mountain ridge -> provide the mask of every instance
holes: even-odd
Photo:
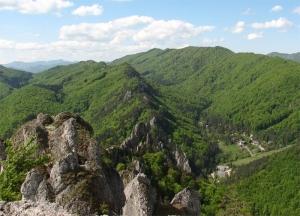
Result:
[[[37,73],[51,68],[60,65],[67,65],[77,63],[77,62],[66,61],[62,59],[60,59],[58,60],[41,61],[29,62],[16,61],[9,63],[5,64],[1,64],[4,66],[8,68],[25,71],[33,73]]]
[[[300,52],[290,54],[284,53],[274,52],[270,52],[272,53],[267,54],[268,56],[273,57],[280,57],[285,59],[294,60],[292,61],[300,62]]]

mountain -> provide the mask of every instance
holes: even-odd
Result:
[[[32,74],[28,72],[14,70],[7,68],[4,67],[0,65],[0,99],[1,99],[12,93],[14,90],[22,87],[28,84],[30,79],[32,78]]]
[[[215,130],[224,131],[253,133],[261,140],[271,140],[284,145],[297,138],[298,130],[295,125],[299,125],[299,96],[300,67],[299,63],[278,58],[271,58],[267,56],[249,53],[234,53],[222,47],[209,48],[201,47],[188,47],[180,50],[173,49],[161,50],[156,49],[143,53],[124,57],[113,62],[110,64],[115,64],[123,62],[128,62],[144,76],[174,91],[180,91],[179,94],[193,102],[199,108],[194,111],[199,113],[198,119],[194,119],[201,122],[205,125],[213,126]]]
[[[125,170],[137,167],[147,175],[161,200],[166,206],[162,207],[161,212],[169,208],[170,198],[187,186],[197,189],[201,195],[204,215],[215,215],[218,209],[229,211],[234,206],[246,206],[239,213],[251,212],[254,202],[242,196],[243,192],[235,185],[223,188],[209,183],[211,181],[217,183],[218,179],[211,179],[209,175],[218,163],[229,164],[245,157],[251,157],[246,148],[242,149],[235,144],[240,140],[246,142],[251,153],[261,155],[260,151],[270,151],[294,144],[299,144],[300,90],[300,63],[289,60],[250,53],[235,53],[223,47],[188,47],[181,49],[153,49],[146,52],[123,57],[107,64],[103,62],[85,61],[65,66],[57,66],[42,72],[33,74],[2,68],[18,77],[27,77],[25,82],[13,88],[11,92],[4,94],[0,101],[0,136],[10,138],[25,122],[34,120],[39,113],[49,113],[54,119],[57,114],[66,111],[72,112],[75,119],[78,114],[93,126],[93,138],[99,143],[103,161],[106,165],[117,169],[125,179],[132,175]],[[53,124],[50,128],[60,126],[63,119]],[[28,127],[22,127],[20,133],[26,132]],[[255,141],[260,147],[251,145]],[[238,200],[235,200],[236,194],[240,194]],[[132,163],[136,160],[143,164]],[[79,140],[83,136],[79,131]],[[6,78],[5,84],[10,85]],[[271,168],[273,163],[270,159]]]
[[[291,54],[280,53],[276,52],[272,52],[272,53],[267,54],[268,56],[273,57],[280,57],[285,59],[292,60],[298,62],[300,62],[300,52]]]
[[[6,64],[4,64],[2,65],[8,68],[20,70],[35,73],[37,73],[48,69],[59,65],[67,65],[77,63],[75,62],[66,61],[61,59],[59,60],[44,61],[28,62],[16,61]]]

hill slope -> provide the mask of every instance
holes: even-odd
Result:
[[[153,80],[163,85],[173,85],[181,82],[188,79],[194,73],[206,67],[206,66],[214,64],[220,61],[224,58],[233,54],[233,52],[225,48],[221,47],[209,48],[211,47],[188,47],[181,49],[164,49],[166,50],[155,49],[149,50],[148,52],[127,56],[109,63],[113,65],[126,62],[131,65],[144,76]]]
[[[281,53],[276,52],[272,52],[272,53],[267,54],[268,56],[273,57],[280,57],[285,59],[292,60],[298,62],[300,62],[300,52],[291,54]]]
[[[11,93],[16,89],[21,87],[27,85],[29,80],[32,78],[32,74],[28,72],[20,71],[7,68],[0,65],[0,99],[4,98],[5,97]]]
[[[125,57],[111,63],[126,62],[131,64],[144,76],[167,87],[171,92],[171,89],[179,95],[183,96],[186,100],[193,101],[194,107],[194,112],[197,113],[199,118],[194,120],[200,121],[202,124],[212,126],[221,133],[225,131],[254,133],[258,139],[277,142],[277,146],[282,143],[286,144],[292,141],[297,137],[298,132],[300,109],[299,96],[300,67],[299,63],[279,58],[272,58],[262,55],[247,53],[234,53],[222,47],[208,48],[189,47],[179,50],[151,50],[148,52]]]
[[[26,71],[34,73],[40,72],[51,68],[60,65],[67,65],[75,63],[76,62],[72,62],[66,61],[61,59],[61,60],[42,61],[33,62],[29,62],[15,61],[7,64],[3,64],[5,67],[13,69]]]

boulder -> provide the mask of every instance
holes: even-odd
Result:
[[[124,191],[126,198],[125,206],[123,208],[123,215],[129,216],[134,215],[136,215],[151,216],[153,212],[155,203],[156,203],[155,192],[151,185],[150,179],[148,179],[146,175],[142,173],[136,176],[127,186]]]
[[[201,207],[200,198],[198,193],[196,190],[189,188],[185,188],[185,189],[176,194],[174,198],[172,199],[171,203],[172,205],[181,204],[186,210],[186,215],[195,216],[199,216]]]

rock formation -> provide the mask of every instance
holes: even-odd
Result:
[[[7,159],[6,158],[5,150],[6,148],[4,141],[0,138],[0,161]],[[3,168],[0,164],[0,174],[2,172]]]
[[[21,187],[22,201],[10,202],[0,202],[0,215],[82,215],[94,215],[105,214],[116,215],[120,214],[127,215],[152,215],[156,201],[156,196],[150,181],[144,173],[146,168],[139,160],[133,160],[127,169],[118,173],[114,168],[103,163],[98,142],[92,138],[93,132],[91,125],[77,115],[67,112],[63,112],[54,117],[40,113],[36,119],[25,124],[12,138],[12,142],[17,147],[25,144],[30,137],[36,136],[34,144],[40,145],[37,154],[51,156],[51,160],[45,164],[39,166],[28,172],[26,178]],[[156,117],[147,123],[138,123],[128,139],[124,140],[119,147],[110,147],[105,153],[112,157],[113,166],[122,161],[122,157],[134,152],[138,152],[146,145],[154,145],[151,132],[152,127],[156,127]],[[197,191],[186,189],[176,195],[172,201],[174,205],[179,204],[183,206],[184,211],[179,210],[180,214],[184,212],[194,216],[200,213],[200,203]],[[172,160],[183,170],[190,172],[190,168],[186,156],[170,140],[165,143],[172,146],[168,150],[173,156]],[[5,160],[5,144],[0,138],[0,160]],[[165,152],[164,143],[160,141],[155,144],[155,149]]]
[[[186,209],[186,214],[180,214],[182,215],[199,216],[200,214],[200,210],[201,206],[200,199],[198,192],[196,190],[189,188],[185,188],[185,189],[176,194],[172,201],[171,202],[172,205],[179,204],[183,205]]]
[[[128,216],[136,215],[136,216],[140,215],[147,216],[151,216],[153,212],[155,203],[155,193],[151,185],[150,179],[147,178],[146,175],[142,174],[138,174],[127,186],[124,191],[126,198],[125,206],[123,208],[123,215]]]
[[[154,144],[151,132],[151,128],[160,126],[157,124],[157,120],[154,116],[149,122],[145,123],[141,122],[137,123],[129,138],[128,138],[122,142],[121,147],[125,149],[125,151],[131,154],[135,151],[139,152],[147,145],[152,145]],[[155,146],[156,149],[160,151],[165,152],[165,147],[170,148],[171,152],[171,157],[174,157],[175,165],[179,167],[183,171],[191,173],[191,168],[189,164],[188,160],[186,156],[170,138],[165,144],[160,140]],[[118,149],[113,147],[108,150],[111,151],[114,156],[112,159],[114,161],[119,160]],[[140,141],[143,139],[144,137],[144,141]]]
[[[80,117],[71,113],[63,112],[56,116],[54,119],[48,115],[39,114],[37,119],[26,124],[13,136],[13,140],[16,146],[24,144],[29,137],[38,134],[36,141],[40,146],[39,151],[40,154],[50,154],[52,157],[49,163],[32,170],[27,175],[21,189],[23,201],[44,202],[55,202],[71,213],[82,215],[89,215],[113,212],[119,214],[125,202],[124,188],[122,180],[119,175],[114,169],[103,167],[101,157],[99,145],[92,137],[93,133],[92,127]],[[105,212],[100,207],[106,205]]]
[[[19,201],[11,202],[7,203],[7,202],[0,201],[0,216],[5,216],[9,215],[16,216],[20,215],[25,216],[37,216],[35,215],[42,216],[71,216],[71,214],[69,213],[60,206],[58,204],[46,202],[35,202],[27,200],[25,201]]]

